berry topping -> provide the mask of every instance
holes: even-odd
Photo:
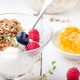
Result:
[[[32,50],[40,47],[40,45],[36,42],[29,42],[25,47],[26,50]]]
[[[67,76],[67,80],[79,80],[79,75],[80,73],[78,69],[74,67],[72,68],[70,68],[67,73],[66,76]]]
[[[28,34],[30,39],[32,39],[34,41],[39,42],[40,37],[39,32],[37,29],[31,29]]]
[[[29,40],[28,35],[24,32],[19,32],[16,37],[17,41],[21,44],[25,45],[28,44]]]

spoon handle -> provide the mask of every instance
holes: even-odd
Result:
[[[35,27],[37,23],[40,19],[50,4],[51,4],[52,0],[45,0],[44,4],[41,11],[40,12],[36,21],[34,25],[33,24],[33,29]]]

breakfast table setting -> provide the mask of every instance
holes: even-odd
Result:
[[[24,33],[21,33],[17,35],[16,39],[17,39],[18,42],[19,42],[18,46],[19,45],[19,49],[16,49],[14,50],[14,48],[9,48],[3,52],[2,51],[0,51],[1,54],[0,54],[0,80],[79,80],[80,72],[80,54],[79,54],[79,50],[78,51],[76,51],[78,49],[75,47],[76,45],[73,43],[71,44],[71,42],[68,43],[66,39],[67,36],[66,36],[67,34],[66,32],[70,29],[72,29],[73,32],[71,32],[71,35],[73,33],[74,35],[71,36],[75,36],[75,40],[77,40],[78,37],[75,36],[75,33],[78,36],[80,34],[79,32],[80,29],[80,1],[78,0],[0,0],[0,27],[2,24],[1,24],[1,20],[4,20],[2,22],[5,22],[5,20],[9,21],[9,22],[12,21],[13,22],[13,24],[16,24],[19,28],[22,26],[23,26],[23,29],[21,29],[25,31]],[[26,50],[29,50],[32,47],[28,46],[28,43],[31,43],[29,41],[37,43],[36,45],[38,50],[35,49],[30,51],[26,51],[24,50],[24,46],[22,44],[25,44],[25,41],[23,40],[23,42],[20,40],[20,35],[27,35],[27,37],[30,36],[29,38],[28,37],[26,42],[27,42],[27,45],[25,47]],[[40,35],[38,34],[38,37],[40,36],[40,40],[39,40],[39,38],[37,39],[37,42],[35,42],[35,40],[33,41],[30,35],[33,33],[28,32],[32,28],[32,29],[37,29],[39,31]],[[8,39],[8,41],[10,41],[10,42],[14,42],[14,41],[11,41],[11,40],[14,40],[12,39],[10,40],[10,37],[8,36],[8,37],[4,37]],[[71,46],[69,48],[71,48],[73,51],[71,52],[72,51],[65,47],[68,45],[68,46]],[[64,42],[63,42],[59,44],[59,37],[60,37],[60,40],[63,40]],[[48,6],[47,5],[44,5],[45,2],[44,1],[46,1],[48,3]],[[63,44],[63,43],[66,42],[65,44],[66,46],[62,46],[60,44]],[[74,38],[70,37],[70,41],[72,39],[74,40]],[[76,42],[77,45],[79,46],[80,43],[78,43]],[[25,32],[28,32],[28,34],[25,34]],[[61,4],[60,4],[60,1],[62,1]],[[61,33],[58,32],[63,31]],[[50,1],[52,2],[49,4]],[[40,2],[42,1],[42,4]],[[40,53],[37,55],[37,53]],[[42,8],[44,8],[43,10]],[[37,32],[35,32],[37,34]],[[69,77],[70,79],[68,79]],[[63,36],[66,36],[66,37]],[[78,40],[79,41],[80,39]],[[29,54],[29,55],[26,55]]]

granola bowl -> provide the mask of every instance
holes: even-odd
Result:
[[[40,47],[32,50],[28,50],[28,51],[23,48],[17,41],[15,37],[17,35],[18,31],[18,30],[21,31],[25,31],[27,33],[31,28],[32,30],[32,26],[36,20],[37,17],[33,16],[34,15],[29,15],[21,13],[2,13],[4,14],[0,14],[0,26],[1,30],[2,30],[5,32],[1,33],[0,34],[2,36],[1,39],[3,39],[1,43],[0,44],[0,48],[1,46],[0,51],[0,76],[1,80],[4,79],[9,80],[7,79],[11,80],[18,79],[16,80],[23,79],[25,76],[27,80],[38,80],[39,76],[40,76],[41,60],[42,58],[41,53],[43,49],[50,41],[52,37],[52,30],[48,24],[44,20],[40,20],[38,24],[36,25],[35,29],[37,29],[39,31],[40,35]],[[9,33],[6,32],[8,31],[4,31],[6,27],[6,30],[10,29],[9,28],[11,28],[10,30],[12,30],[13,31],[14,29],[11,29],[13,28],[17,29],[16,28],[16,24],[18,28],[16,32],[15,31],[13,36],[12,34],[14,33],[12,32],[11,34],[9,30],[9,32]],[[5,46],[1,45],[4,43]],[[16,44],[13,43],[15,42]],[[7,42],[7,47],[6,45]],[[8,25],[9,27],[8,29]],[[13,37],[12,39],[12,35]]]
[[[46,13],[48,13],[48,14],[59,14],[59,13],[67,12],[76,6],[76,5],[78,5],[79,0],[74,1],[74,0],[53,0],[52,4],[51,5],[46,11]],[[45,0],[26,0],[27,3],[28,3],[27,5],[29,5],[30,8],[32,9],[39,12],[41,9],[45,1]],[[37,5],[35,6],[35,5]],[[36,7],[36,6],[38,6]]]

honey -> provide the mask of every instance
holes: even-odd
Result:
[[[59,35],[59,48],[66,52],[69,52],[73,54],[80,54],[80,29],[74,26],[68,26],[68,27],[63,30],[65,31],[62,31]]]

